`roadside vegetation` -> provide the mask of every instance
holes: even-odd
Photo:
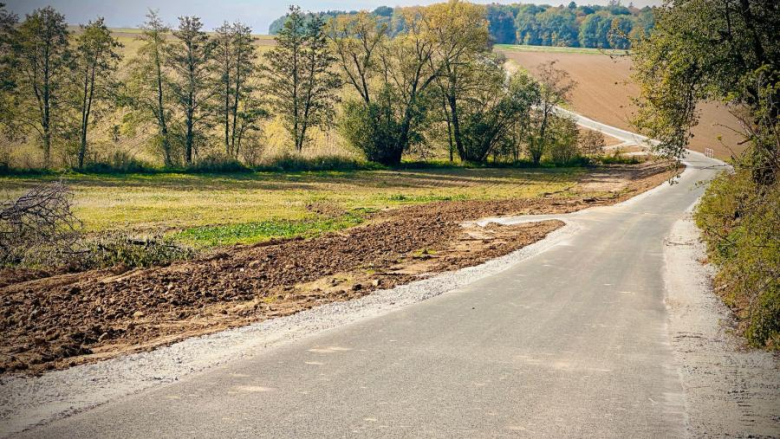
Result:
[[[710,259],[719,269],[716,279],[716,291],[734,311],[750,344],[771,349],[780,349],[780,66],[780,5],[774,1],[746,0],[741,2],[692,0],[671,2],[656,11],[656,26],[652,35],[636,44],[632,53],[637,71],[635,77],[641,87],[636,124],[650,136],[661,141],[659,151],[673,158],[682,157],[691,138],[691,128],[698,123],[697,103],[712,100],[722,101],[740,121],[747,149],[731,161],[734,170],[725,171],[711,183],[695,213],[696,224],[702,229]]]

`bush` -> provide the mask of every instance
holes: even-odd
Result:
[[[549,140],[549,153],[551,161],[557,165],[565,165],[575,161],[579,158],[578,139],[579,132],[575,122],[571,119],[562,117],[552,117],[548,126]]]
[[[379,165],[340,156],[333,155],[333,156],[328,155],[309,158],[303,157],[298,154],[285,154],[273,158],[265,163],[257,167],[256,170],[267,171],[280,171],[287,172],[310,171],[344,171],[376,169],[382,168]]]
[[[220,155],[209,155],[199,160],[195,163],[185,168],[185,172],[194,173],[226,173],[251,172],[251,169],[246,166],[238,160]]]
[[[80,172],[103,174],[143,173],[147,173],[156,172],[155,168],[141,161],[136,159],[126,152],[122,151],[117,151],[112,154],[104,161],[88,163]]]
[[[591,130],[584,130],[586,131],[579,136],[579,147],[582,154],[593,156],[601,156],[604,152],[606,144],[605,138],[602,132]]]
[[[753,180],[750,168],[740,168],[734,173],[723,173],[713,180],[704,195],[695,213],[696,223],[702,231],[710,259],[720,270],[716,277],[716,291],[735,312],[747,339],[751,345],[773,349],[780,349],[780,183],[776,181],[771,185],[757,185]]]

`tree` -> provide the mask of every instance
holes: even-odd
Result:
[[[515,44],[516,38],[515,17],[509,6],[494,4],[486,5],[487,17],[489,24],[489,33],[495,43],[500,44]]]
[[[24,135],[30,131],[36,132],[43,148],[44,166],[48,168],[51,164],[51,151],[57,125],[62,123],[62,106],[63,96],[71,54],[68,41],[69,34],[64,16],[49,6],[32,12],[12,34],[11,51],[11,72],[14,84],[11,109],[14,113],[12,117],[6,118],[12,133]]]
[[[342,116],[339,126],[341,132],[348,143],[364,152],[368,160],[384,163],[393,163],[396,159],[396,141],[400,136],[400,117],[397,103],[393,100],[388,76],[383,68],[382,57],[388,43],[389,27],[386,22],[380,23],[375,16],[362,12],[355,15],[343,15],[330,22],[329,36],[334,46],[338,65],[347,83],[352,86],[359,96],[359,100],[349,98],[342,107]]]
[[[578,144],[579,136],[579,131],[576,124],[573,119],[564,116],[554,115],[550,121],[548,129],[549,135],[549,144],[548,148],[550,157],[553,163],[560,165],[566,165],[579,156]]]
[[[777,85],[780,74],[780,21],[777,2],[754,0],[704,2],[700,0],[694,0],[687,2],[675,2],[656,11],[656,28],[649,38],[639,41],[632,53],[636,69],[635,80],[640,84],[639,111],[634,121],[639,128],[661,142],[660,151],[671,157],[682,157],[691,135],[689,130],[698,123],[697,103],[709,100],[718,100],[736,109],[745,108],[745,128],[765,126],[764,134],[777,133],[780,114],[780,89]],[[760,174],[773,175],[778,170],[778,147],[775,141],[761,141],[759,136],[748,133],[748,138],[754,146],[748,151],[757,166],[757,180],[761,180]]]
[[[238,21],[230,25],[226,22],[216,30],[215,62],[218,74],[218,96],[220,104],[216,114],[223,129],[226,154],[231,157],[238,157],[241,146],[241,125],[248,123],[254,127],[258,118],[266,114],[259,106],[259,102],[251,98],[255,88],[252,80],[257,68],[255,63],[257,56],[254,44],[255,39],[251,34],[251,28]]]
[[[658,152],[677,160],[685,156],[692,129],[698,122],[697,104],[708,101],[721,101],[740,119],[747,149],[741,154],[732,156],[733,172],[725,172],[716,177],[704,194],[695,214],[696,222],[709,249],[709,259],[719,267],[716,290],[736,309],[736,315],[745,320],[746,336],[751,344],[776,348],[780,343],[780,220],[780,109],[780,3],[769,0],[689,0],[669,2],[655,11],[655,27],[650,36],[636,41],[632,53],[635,69],[634,78],[640,87],[635,125],[648,135],[660,141]]]
[[[201,121],[209,115],[208,108],[209,100],[217,92],[213,79],[212,54],[217,41],[210,40],[204,29],[199,17],[184,16],[179,18],[179,28],[172,33],[178,40],[167,47],[166,61],[173,74],[170,83],[170,89],[174,100],[184,114],[185,120],[184,149],[184,160],[187,165],[192,164],[196,138],[199,137],[196,127],[197,123]]]
[[[18,21],[18,16],[7,11],[4,4],[0,2],[0,124],[6,132],[6,134],[11,134],[10,129],[12,125],[12,121],[15,117],[15,107],[13,104],[13,97],[16,87],[13,65],[14,64],[12,48],[13,43],[16,37],[16,28]]]
[[[576,84],[565,71],[558,69],[555,65],[557,61],[551,61],[540,66],[537,75],[540,80],[540,96],[539,103],[533,117],[534,130],[529,139],[528,146],[530,155],[534,164],[538,166],[551,140],[549,128],[550,123],[557,107],[569,100],[571,92]]]
[[[74,75],[74,93],[77,107],[80,114],[79,134],[78,167],[83,169],[87,149],[90,120],[96,105],[109,102],[114,95],[115,85],[112,79],[113,74],[117,69],[117,65],[121,57],[116,51],[122,45],[112,36],[102,17],[81,27],[81,31],[76,40],[76,44],[73,69]]]
[[[533,106],[538,104],[539,96],[539,87],[529,76],[521,72],[515,73],[505,83],[505,72],[500,66],[488,71],[482,76],[484,86],[473,91],[467,100],[463,113],[462,145],[458,152],[463,161],[484,162],[492,152],[496,152],[498,148],[505,146],[512,150],[516,150],[518,138],[515,134],[517,130],[523,131],[529,119],[529,115]]]
[[[498,83],[503,84],[504,72],[499,64],[496,70],[497,63],[485,55],[490,52],[489,37],[484,7],[455,0],[430,6],[423,16],[434,40],[430,44],[435,48],[433,54],[428,61],[431,65],[431,71],[438,72],[436,79],[446,102],[446,118],[455,146],[462,158],[466,154],[461,133],[459,105],[471,92],[482,88],[483,82],[495,84],[495,72],[498,71]]]
[[[329,124],[334,115],[334,104],[337,99],[335,92],[341,85],[340,77],[331,69],[336,59],[329,49],[325,31],[325,21],[317,14],[307,23],[299,7],[291,6],[283,28],[276,37],[277,45],[270,51],[265,54],[266,64],[261,68],[267,83],[267,93],[272,97],[272,104],[277,113],[281,115],[286,128],[293,140],[296,151],[300,152],[307,141],[308,129]]]
[[[133,107],[145,115],[151,115],[158,129],[157,141],[162,151],[165,166],[174,166],[174,155],[169,134],[169,125],[171,114],[168,90],[168,72],[166,60],[167,48],[170,43],[167,37],[170,29],[163,24],[156,11],[150,10],[147,16],[147,20],[142,26],[142,32],[139,38],[141,45],[131,65],[131,75],[129,80],[127,98]]]
[[[370,88],[372,80],[378,72],[377,52],[381,50],[388,37],[388,24],[378,22],[376,16],[363,12],[353,15],[341,15],[332,20],[329,27],[329,37],[333,44],[338,65],[345,77],[346,83],[353,86],[355,90],[366,104],[371,104],[371,95]]]
[[[600,131],[586,130],[583,134],[579,136],[580,149],[584,155],[597,156],[603,154],[606,144],[604,135]]]

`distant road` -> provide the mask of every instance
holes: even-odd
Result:
[[[657,142],[639,134],[601,123],[579,114],[559,107],[556,112],[572,118],[579,125],[593,130],[598,131],[615,138],[622,140],[628,144],[634,144],[640,146],[649,147],[654,146]]]

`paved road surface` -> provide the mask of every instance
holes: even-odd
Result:
[[[477,281],[467,287],[378,318],[353,324],[271,350],[267,354],[238,362],[93,409],[26,433],[30,437],[160,438],[165,437],[449,437],[678,437],[684,435],[685,418],[684,396],[669,342],[662,276],[664,236],[703,191],[694,183],[714,176],[713,161],[695,153],[680,183],[659,189],[622,205],[588,210],[568,217],[580,228],[572,238],[497,275]]]

